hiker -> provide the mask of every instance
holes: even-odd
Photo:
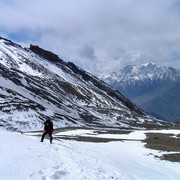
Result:
[[[50,143],[52,143],[53,137],[52,138],[53,128],[53,124],[50,120],[49,118],[47,121],[46,119],[46,122],[44,124],[44,133],[42,135],[41,142],[43,142],[44,138],[48,133],[50,138]]]

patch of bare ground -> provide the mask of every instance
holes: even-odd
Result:
[[[82,136],[84,135],[78,136],[79,135],[75,136],[67,135],[62,135],[59,137],[54,137],[57,139],[61,138],[59,139],[73,140],[87,142],[104,143],[114,141],[123,141],[128,139],[107,138],[98,137],[86,136]],[[69,130],[76,130],[80,129],[93,130],[93,133],[98,134],[128,134],[132,132],[133,131],[127,130],[99,130],[87,128],[72,128],[68,129],[60,129],[56,132],[61,132]],[[93,134],[86,133],[86,135],[91,135]]]
[[[180,153],[173,153],[175,154],[171,153],[173,154],[165,154],[161,156],[161,159],[164,160],[168,160],[172,162],[180,162]]]
[[[97,130],[95,131],[94,132],[94,133],[101,134],[128,134],[132,132],[133,131],[127,130],[107,130],[101,131],[103,130]]]
[[[101,143],[105,143],[113,141],[122,141],[122,139],[105,138],[94,137],[82,136],[61,136],[60,139],[73,140],[84,142],[88,142]],[[60,138],[58,137],[54,137],[58,139]]]
[[[176,137],[174,134],[152,133],[146,133],[146,139],[143,141],[146,143],[145,147],[152,149],[163,151],[174,152],[176,153],[166,154],[165,154],[158,158],[165,160],[168,160],[174,162],[180,162],[180,135],[179,133]],[[177,153],[178,151],[179,153]]]
[[[132,132],[132,130],[120,129],[106,129],[108,128],[104,129],[106,128],[102,129],[100,128],[98,129],[94,128],[82,127],[66,127],[62,128],[58,128],[54,130],[54,133],[64,132],[66,131],[81,130],[81,129],[84,130],[91,130],[95,132],[93,133],[102,134],[128,134]]]

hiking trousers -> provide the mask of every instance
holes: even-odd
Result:
[[[48,133],[50,138],[50,143],[52,143],[53,137],[52,138],[52,133],[48,132],[44,132],[41,139],[41,142],[43,142],[44,138]]]

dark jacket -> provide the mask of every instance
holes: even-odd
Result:
[[[44,124],[44,132],[51,133],[53,132],[53,123],[49,120],[47,120]]]

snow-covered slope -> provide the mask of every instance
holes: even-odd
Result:
[[[109,86],[97,78],[81,69],[72,63],[63,61],[56,55],[48,51],[46,51],[36,46],[31,45],[30,48],[24,48],[6,39],[0,38],[0,109],[0,126],[13,130],[36,129],[42,128],[42,122],[49,117],[53,120],[55,127],[60,127],[69,125],[80,126],[122,127],[155,126],[161,123],[156,121],[157,120],[146,115],[143,111],[133,104],[122,95],[109,87]]]
[[[114,141],[106,143],[102,143],[83,142],[63,140],[54,140],[52,145],[46,139],[43,143],[39,142],[40,137],[34,136],[28,136],[12,132],[4,132],[0,130],[1,141],[0,146],[1,151],[0,156],[1,161],[0,166],[0,179],[5,180],[56,180],[60,179],[67,180],[72,180],[76,179],[81,180],[87,179],[88,180],[154,180],[178,180],[180,176],[180,163],[176,162],[172,163],[173,162],[163,161],[154,157],[164,153],[154,150],[146,149],[141,141]],[[144,133],[148,131],[136,131],[126,136],[132,139],[142,139],[145,137]],[[62,132],[56,135],[57,137],[66,133],[79,135],[85,135],[93,134],[93,131],[82,130],[79,132]],[[166,133],[177,133],[174,131],[168,131],[167,129]],[[125,138],[123,134],[121,138]],[[108,138],[106,134],[105,138]]]
[[[113,87],[118,90],[124,95],[144,110],[153,114],[157,114],[167,120],[172,121],[180,121],[180,111],[179,113],[180,105],[180,70],[177,70],[171,67],[159,67],[153,63],[138,65],[130,65],[125,67],[117,72],[110,74],[102,76],[101,79],[108,83]]]

